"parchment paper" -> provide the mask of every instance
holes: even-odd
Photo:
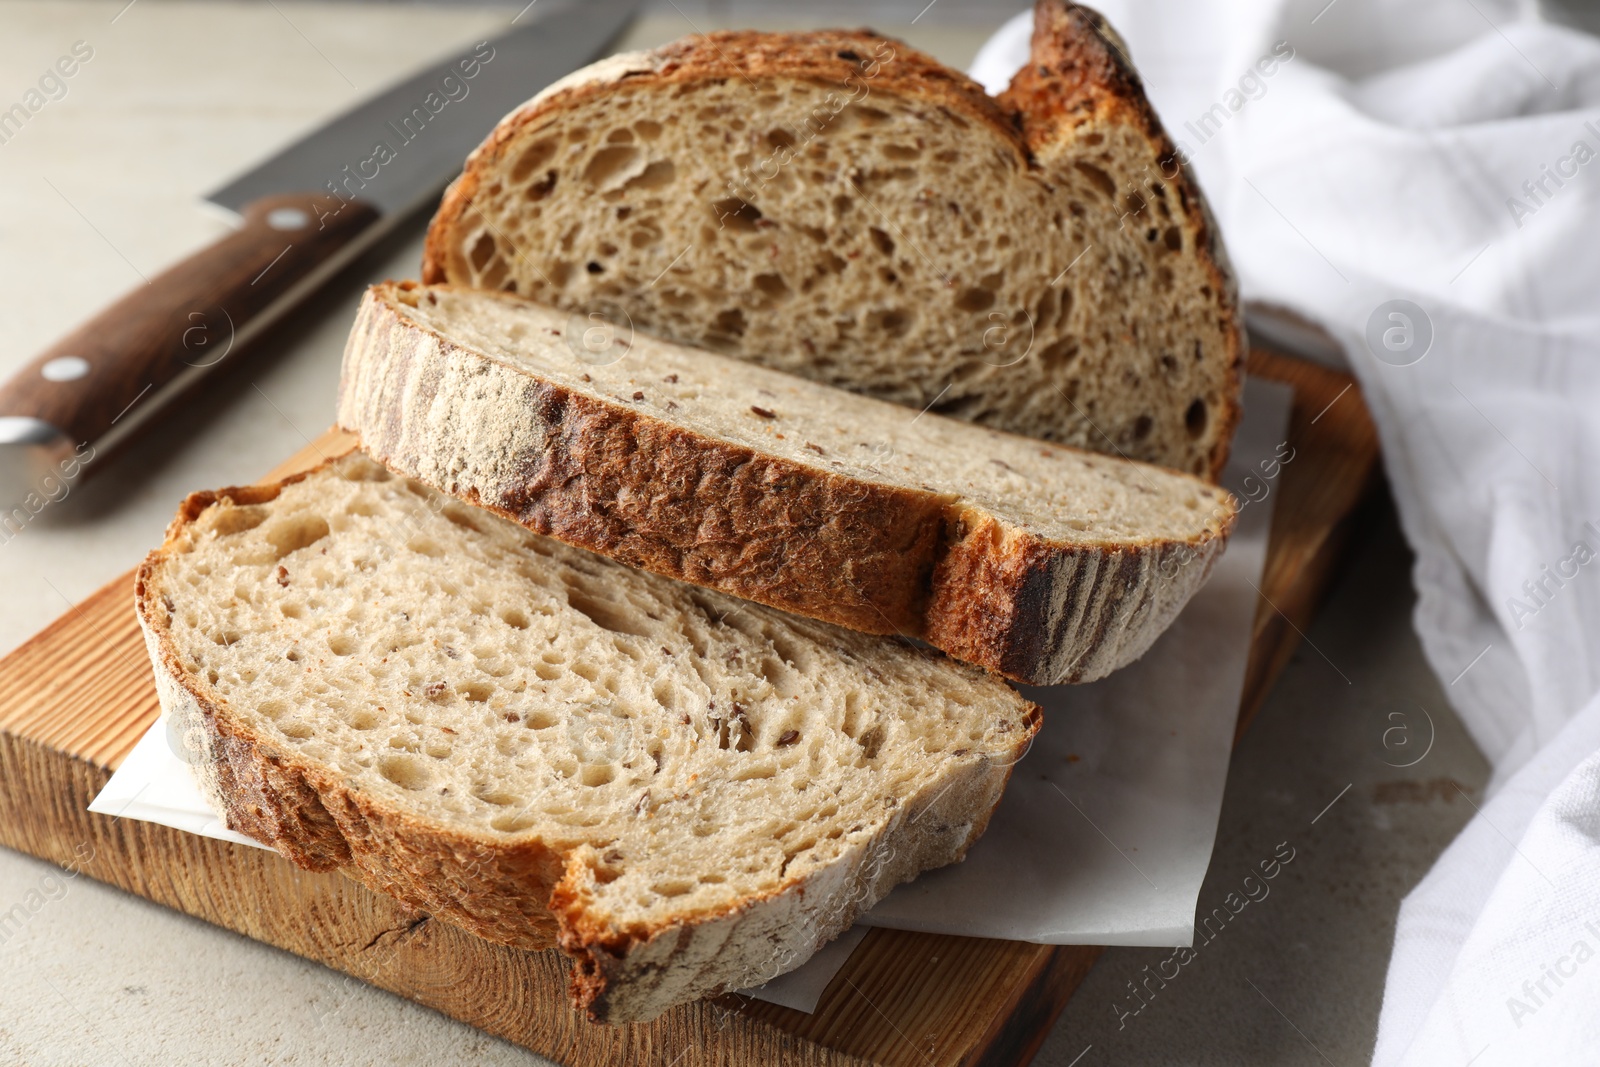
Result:
[[[1283,464],[1291,389],[1251,378],[1245,388],[1245,414],[1223,482],[1245,504],[1226,552],[1209,581],[1141,661],[1090,685],[1024,689],[1044,710],[1044,723],[1028,755],[1019,764],[987,832],[961,864],[928,873],[898,889],[861,919],[861,925],[1058,944],[1191,946],[1197,897],[1214,845],[1276,487],[1276,472]],[[201,798],[183,758],[182,738],[169,737],[165,717],[151,727],[90,807],[93,812],[154,822],[196,834],[263,847],[223,827]],[[794,971],[748,993],[755,997],[810,1012],[863,933],[859,926]]]

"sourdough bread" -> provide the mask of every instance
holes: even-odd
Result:
[[[1229,494],[1191,475],[1051,444],[905,408],[769,369],[635,333],[591,352],[585,321],[507,294],[386,282],[365,297],[345,354],[337,417],[373,455],[402,473],[536,530],[638,567],[863,631],[909,635],[1013,679],[1038,684],[1093,680],[1142,655],[1204,580],[1223,549],[1235,510]]]
[[[1239,414],[1243,337],[1236,288],[1200,189],[1163,131],[1116,36],[1094,12],[1075,4],[1040,0],[1031,59],[1000,98],[903,43],[864,32],[698,34],[654,51],[613,57],[559,81],[505,118],[473,155],[441,205],[428,235],[422,280],[512,291],[564,309],[628,316],[641,329],[895,402],[1022,434],[1170,466],[1216,480]]]
[[[802,962],[896,884],[961,857],[980,834],[1039,722],[1037,709],[998,680],[907,644],[804,620],[620,566],[445,498],[355,452],[281,484],[192,495],[137,577],[137,603],[165,712],[205,741],[197,778],[226,823],[310,869],[340,868],[415,907],[496,942],[535,949],[558,945],[574,957],[573,996],[599,1021],[647,1020],[674,1003],[760,982]]]

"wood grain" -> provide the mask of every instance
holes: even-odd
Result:
[[[681,1007],[650,1023],[608,1028],[589,1024],[567,1005],[565,957],[499,947],[407,909],[339,875],[304,873],[272,854],[144,823],[88,814],[86,806],[158,713],[151,675],[133,612],[130,574],[105,587],[0,663],[0,843],[83,871],[102,881],[337,969],[566,1063],[583,1067],[617,1064],[831,1067],[984,1067],[1027,1063],[1101,950],[1094,947],[1052,946],[872,929],[830,984],[812,1015],[733,995]],[[1376,456],[1375,433],[1350,378],[1259,350],[1251,355],[1250,372],[1296,385],[1290,436],[1296,457],[1272,483],[1277,502],[1241,718],[1242,730],[1300,637],[1334,569],[1345,528],[1370,479]],[[344,450],[351,438],[330,432],[269,476],[278,477]]]
[[[159,396],[164,386],[181,385],[222,364],[265,311],[333,258],[379,217],[374,208],[356,201],[344,203],[323,193],[266,197],[247,206],[241,227],[133,290],[51,346],[0,387],[0,415],[34,417],[50,423],[69,437],[71,443],[96,442]],[[86,374],[61,381],[45,373],[46,365],[67,356],[88,362]]]

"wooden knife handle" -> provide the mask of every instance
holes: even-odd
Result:
[[[263,313],[287,296],[291,301],[316,284],[320,273],[336,265],[338,254],[379,218],[378,212],[364,203],[310,193],[265,197],[247,206],[242,227],[176,265],[114,303],[45,351],[0,387],[0,416],[23,416],[45,420],[76,442],[95,442],[122,424],[140,421],[165,399],[163,387],[178,389],[226,361],[254,328],[264,325]]]

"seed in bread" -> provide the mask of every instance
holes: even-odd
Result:
[[[505,118],[476,152],[446,196],[428,234],[422,280],[512,291],[567,310],[620,309],[640,329],[909,406],[1029,436],[1219,477],[1239,414],[1243,337],[1235,284],[1201,192],[1158,121],[1117,37],[1095,12],[1060,0],[1040,0],[1030,61],[1000,97],[898,41],[865,32],[717,33],[603,61],[560,81]]]
[[[900,881],[961,858],[983,830],[1038,722],[1038,709],[996,679],[900,641],[853,633],[633,570],[545,538],[396,476],[359,452],[279,484],[192,495],[137,577],[137,603],[164,711],[205,749],[195,768],[202,790],[227,823],[313,870],[344,869],[373,888],[488,939],[525,948],[560,947],[574,957],[573,995],[597,1020],[647,1020],[675,1003],[761,982],[802,962]]]
[[[566,314],[505,293],[386,282],[365,297],[346,350],[337,417],[374,456],[410,477],[558,538],[638,567],[863,631],[919,637],[966,661],[1035,685],[1094,680],[1142,655],[1204,581],[1223,550],[1235,511],[1231,495],[1191,475],[1026,438],[866,397],[753,364],[636,333],[595,361]]]

